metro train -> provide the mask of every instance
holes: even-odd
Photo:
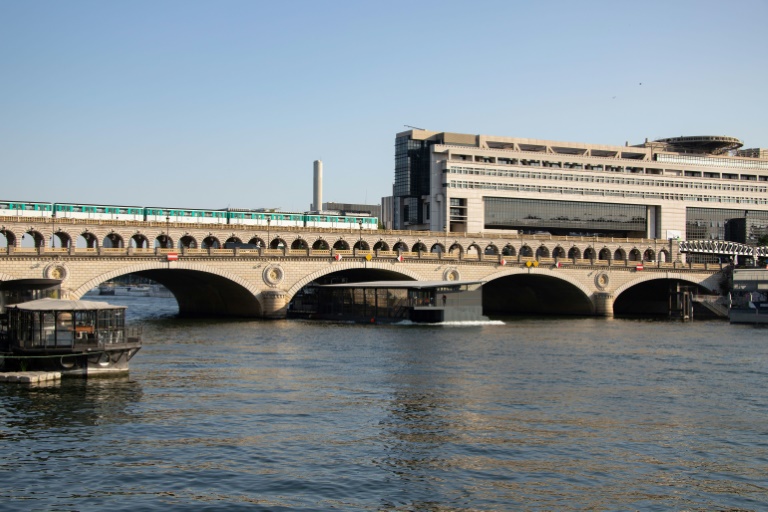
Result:
[[[211,210],[180,208],[154,207],[32,202],[24,201],[0,201],[0,216],[7,216],[39,218],[65,218],[95,220],[146,221],[179,223],[285,227],[328,228],[378,230],[378,218],[360,213],[348,214],[341,212],[300,213],[278,212],[229,208],[216,210]]]

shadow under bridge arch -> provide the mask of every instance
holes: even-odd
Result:
[[[483,308],[484,314],[492,316],[521,315],[594,315],[594,306],[591,300],[582,289],[561,278],[539,274],[520,273],[498,277],[483,285]]]
[[[252,292],[239,283],[220,275],[199,270],[185,269],[151,269],[131,272],[135,275],[142,276],[162,284],[174,295],[179,307],[179,316],[184,317],[262,317],[262,307],[259,301]]]

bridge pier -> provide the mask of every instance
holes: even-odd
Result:
[[[613,305],[614,301],[614,297],[612,293],[602,292],[593,293],[593,302],[595,306],[595,315],[600,316],[609,317],[609,318],[614,316]]]
[[[288,295],[282,291],[265,291],[261,293],[262,317],[269,319],[284,319],[287,315]]]

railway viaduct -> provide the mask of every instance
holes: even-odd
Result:
[[[617,305],[622,311],[647,299],[647,294],[632,295],[633,291],[653,288],[667,290],[682,285],[703,293],[718,294],[723,276],[720,264],[687,264],[677,244],[667,240],[456,233],[311,229],[251,226],[177,224],[141,222],[58,219],[26,219],[0,217],[0,266],[0,284],[15,282],[47,282],[59,284],[64,297],[78,298],[105,281],[127,274],[143,275],[168,287],[177,299],[181,315],[198,315],[285,318],[291,299],[308,283],[336,276],[352,281],[398,279],[430,280],[483,280],[486,309],[504,311],[506,307],[531,312],[612,316]],[[228,242],[251,244],[250,248],[222,248]],[[666,304],[666,296],[656,300]]]

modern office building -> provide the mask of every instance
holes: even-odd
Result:
[[[397,134],[395,144],[395,181],[393,187],[393,228],[457,232],[539,233],[649,238],[728,239],[750,243],[768,232],[768,151],[761,149],[740,150],[742,142],[734,137],[714,136],[677,137],[621,146],[439,132],[414,129]]]

